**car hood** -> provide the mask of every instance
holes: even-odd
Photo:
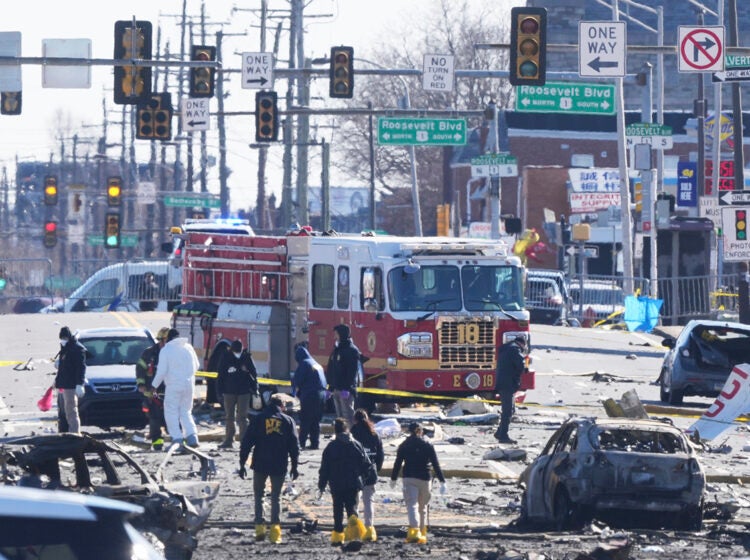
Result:
[[[90,381],[135,381],[135,365],[131,364],[113,364],[115,365],[86,366],[86,379]]]

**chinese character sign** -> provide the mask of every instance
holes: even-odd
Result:
[[[684,207],[696,207],[698,198],[697,195],[697,164],[694,162],[678,162],[677,173],[677,188],[676,205]]]

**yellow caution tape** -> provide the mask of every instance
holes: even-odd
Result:
[[[452,396],[434,395],[404,391],[377,388],[363,387],[359,387],[356,392],[361,393],[394,397],[412,398],[424,400],[434,400],[457,401],[465,400],[475,402],[483,402],[496,405],[500,405],[501,401],[493,400]],[[257,383],[267,385],[275,385],[290,386],[292,382],[285,380],[259,377]],[[195,376],[209,378],[217,378],[219,374],[215,372],[197,371]]]
[[[25,362],[19,361],[0,361],[0,367],[13,366],[18,365]]]

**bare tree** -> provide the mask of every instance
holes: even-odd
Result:
[[[507,53],[499,50],[475,50],[475,43],[501,42],[508,37],[509,6],[497,6],[505,3],[485,3],[477,8],[477,2],[440,0],[439,5],[428,13],[404,19],[402,29],[389,29],[386,37],[399,37],[398,44],[390,43],[375,47],[371,54],[361,58],[370,59],[376,66],[393,69],[422,69],[424,54],[453,54],[456,69],[494,70],[507,68]],[[451,93],[423,91],[421,77],[371,76],[358,75],[355,91],[356,106],[365,106],[370,102],[375,109],[397,108],[407,86],[412,108],[465,110],[483,109],[488,101],[495,100],[500,108],[506,107],[510,100],[511,88],[507,82],[488,78],[458,78]],[[343,172],[366,182],[370,177],[368,121],[366,116],[358,116],[339,123],[341,127],[331,145],[339,156],[332,159]],[[440,203],[443,182],[442,149],[422,147],[416,150],[417,172],[424,224],[435,224],[435,205]],[[407,150],[400,147],[375,146],[375,174],[377,189],[386,197],[409,186],[410,164]],[[400,193],[394,200],[388,231],[392,233],[414,234],[407,196]],[[355,68],[369,66],[355,55]],[[469,127],[477,126],[480,122],[469,122]],[[425,232],[434,231],[434,227],[426,227]]]

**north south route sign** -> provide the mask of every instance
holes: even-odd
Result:
[[[525,85],[516,87],[516,100],[515,107],[517,111],[559,113],[611,115],[615,115],[615,85],[579,83],[547,82],[544,86],[535,86]]]
[[[383,145],[465,145],[467,136],[466,119],[395,118],[391,117],[378,117],[378,144]]]

